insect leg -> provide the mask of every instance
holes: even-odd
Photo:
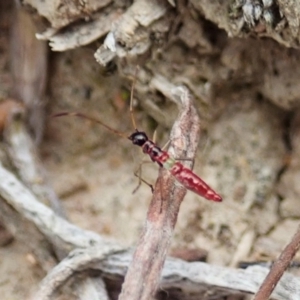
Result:
[[[171,141],[172,140],[168,140],[167,143],[160,149],[164,150],[168,147]]]
[[[152,163],[152,161],[142,161],[139,165],[137,169],[134,171],[134,175],[139,179],[137,187],[134,189],[132,193],[134,194],[139,188],[142,182],[149,186],[153,194],[154,189],[152,184],[148,183],[147,181],[142,178],[142,165],[148,163]]]

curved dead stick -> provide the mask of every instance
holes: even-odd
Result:
[[[186,262],[179,259],[168,258],[165,264],[161,275],[160,284],[161,290],[170,293],[177,289],[182,291],[181,299],[189,299],[188,294],[198,295],[199,299],[206,295],[208,299],[218,299],[222,297],[233,295],[237,293],[247,294],[255,292],[267,274],[268,269],[260,266],[256,266],[250,267],[245,270],[210,265],[206,263],[198,262]],[[104,278],[116,279],[125,276],[128,267],[132,261],[132,252],[124,250],[118,253],[118,247],[114,248],[100,247],[99,246],[74,251],[48,274],[41,283],[39,292],[35,295],[35,299],[44,300],[49,298],[43,298],[50,295],[62,284],[75,273],[91,269],[95,270],[99,270]],[[300,280],[295,276],[287,273],[283,275],[272,296],[277,300],[298,300],[298,296],[300,292]],[[101,280],[101,278],[96,278],[96,280]]]
[[[31,300],[49,300],[59,287],[67,281],[76,272],[85,270],[92,267],[96,263],[98,263],[109,255],[119,252],[123,249],[118,246],[113,247],[109,246],[103,246],[101,247],[93,247],[85,249],[77,249],[73,251],[50,272],[43,280],[40,285],[38,292],[34,296]]]
[[[51,186],[48,181],[46,173],[47,173],[40,160],[37,148],[29,133],[26,125],[24,108],[20,108],[12,110],[6,122],[4,132],[4,138],[7,145],[8,154],[22,181],[27,185],[40,201],[49,205],[54,211],[58,215],[65,218],[65,214],[62,206],[60,200]]]
[[[33,193],[27,188],[10,172],[0,164],[0,194],[6,201],[9,204],[24,217],[28,220],[34,223],[37,227],[54,245],[67,252],[77,247],[82,248],[110,243],[109,239],[105,239],[93,232],[81,229],[56,215],[51,209],[39,202]],[[110,245],[114,245],[112,241]]]
[[[156,183],[152,200],[147,215],[146,224],[142,233],[125,279],[119,299],[123,300],[127,299],[134,300],[150,299],[155,293],[159,283],[161,271],[162,270],[173,232],[176,223],[180,205],[186,193],[186,189],[182,186],[176,184],[168,171],[160,169],[159,177]],[[188,93],[187,89],[182,87],[174,88],[171,97],[176,103],[180,110],[179,116],[172,129],[170,138],[171,144],[169,151],[174,157],[194,157],[198,143],[199,132],[200,128],[198,114]],[[171,91],[169,83],[167,90]]]

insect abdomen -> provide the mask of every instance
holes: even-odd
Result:
[[[185,167],[180,163],[176,162],[170,170],[171,174],[186,188],[205,198],[209,200],[218,202],[222,201],[222,197],[216,193],[213,189],[208,186],[205,182],[189,169]]]

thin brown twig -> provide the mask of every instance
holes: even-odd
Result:
[[[173,179],[168,171],[161,169],[159,173],[159,177],[156,183],[154,192],[147,215],[146,223],[133,256],[133,260],[128,270],[119,300],[124,300],[126,299],[135,300],[151,299],[157,290],[161,275],[161,271],[163,267],[176,223],[180,205],[186,193],[186,188],[175,184]],[[171,136],[171,149],[168,150],[176,157],[194,157],[197,147],[200,127],[198,114],[185,88],[181,87],[174,90],[174,94],[177,98],[177,103],[180,108],[180,114],[172,129]]]
[[[268,299],[285,271],[287,269],[296,253],[300,247],[300,225],[297,231],[293,237],[291,241],[285,248],[282,252],[278,259],[274,263],[270,271],[263,282],[258,291],[255,295],[253,300],[264,300]]]

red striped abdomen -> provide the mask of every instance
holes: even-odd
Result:
[[[176,179],[178,181],[186,188],[207,199],[210,200],[219,202],[222,201],[222,197],[216,193],[213,189],[208,186],[205,182],[189,169],[185,167],[180,163],[176,162],[170,170],[169,170],[171,173]]]

